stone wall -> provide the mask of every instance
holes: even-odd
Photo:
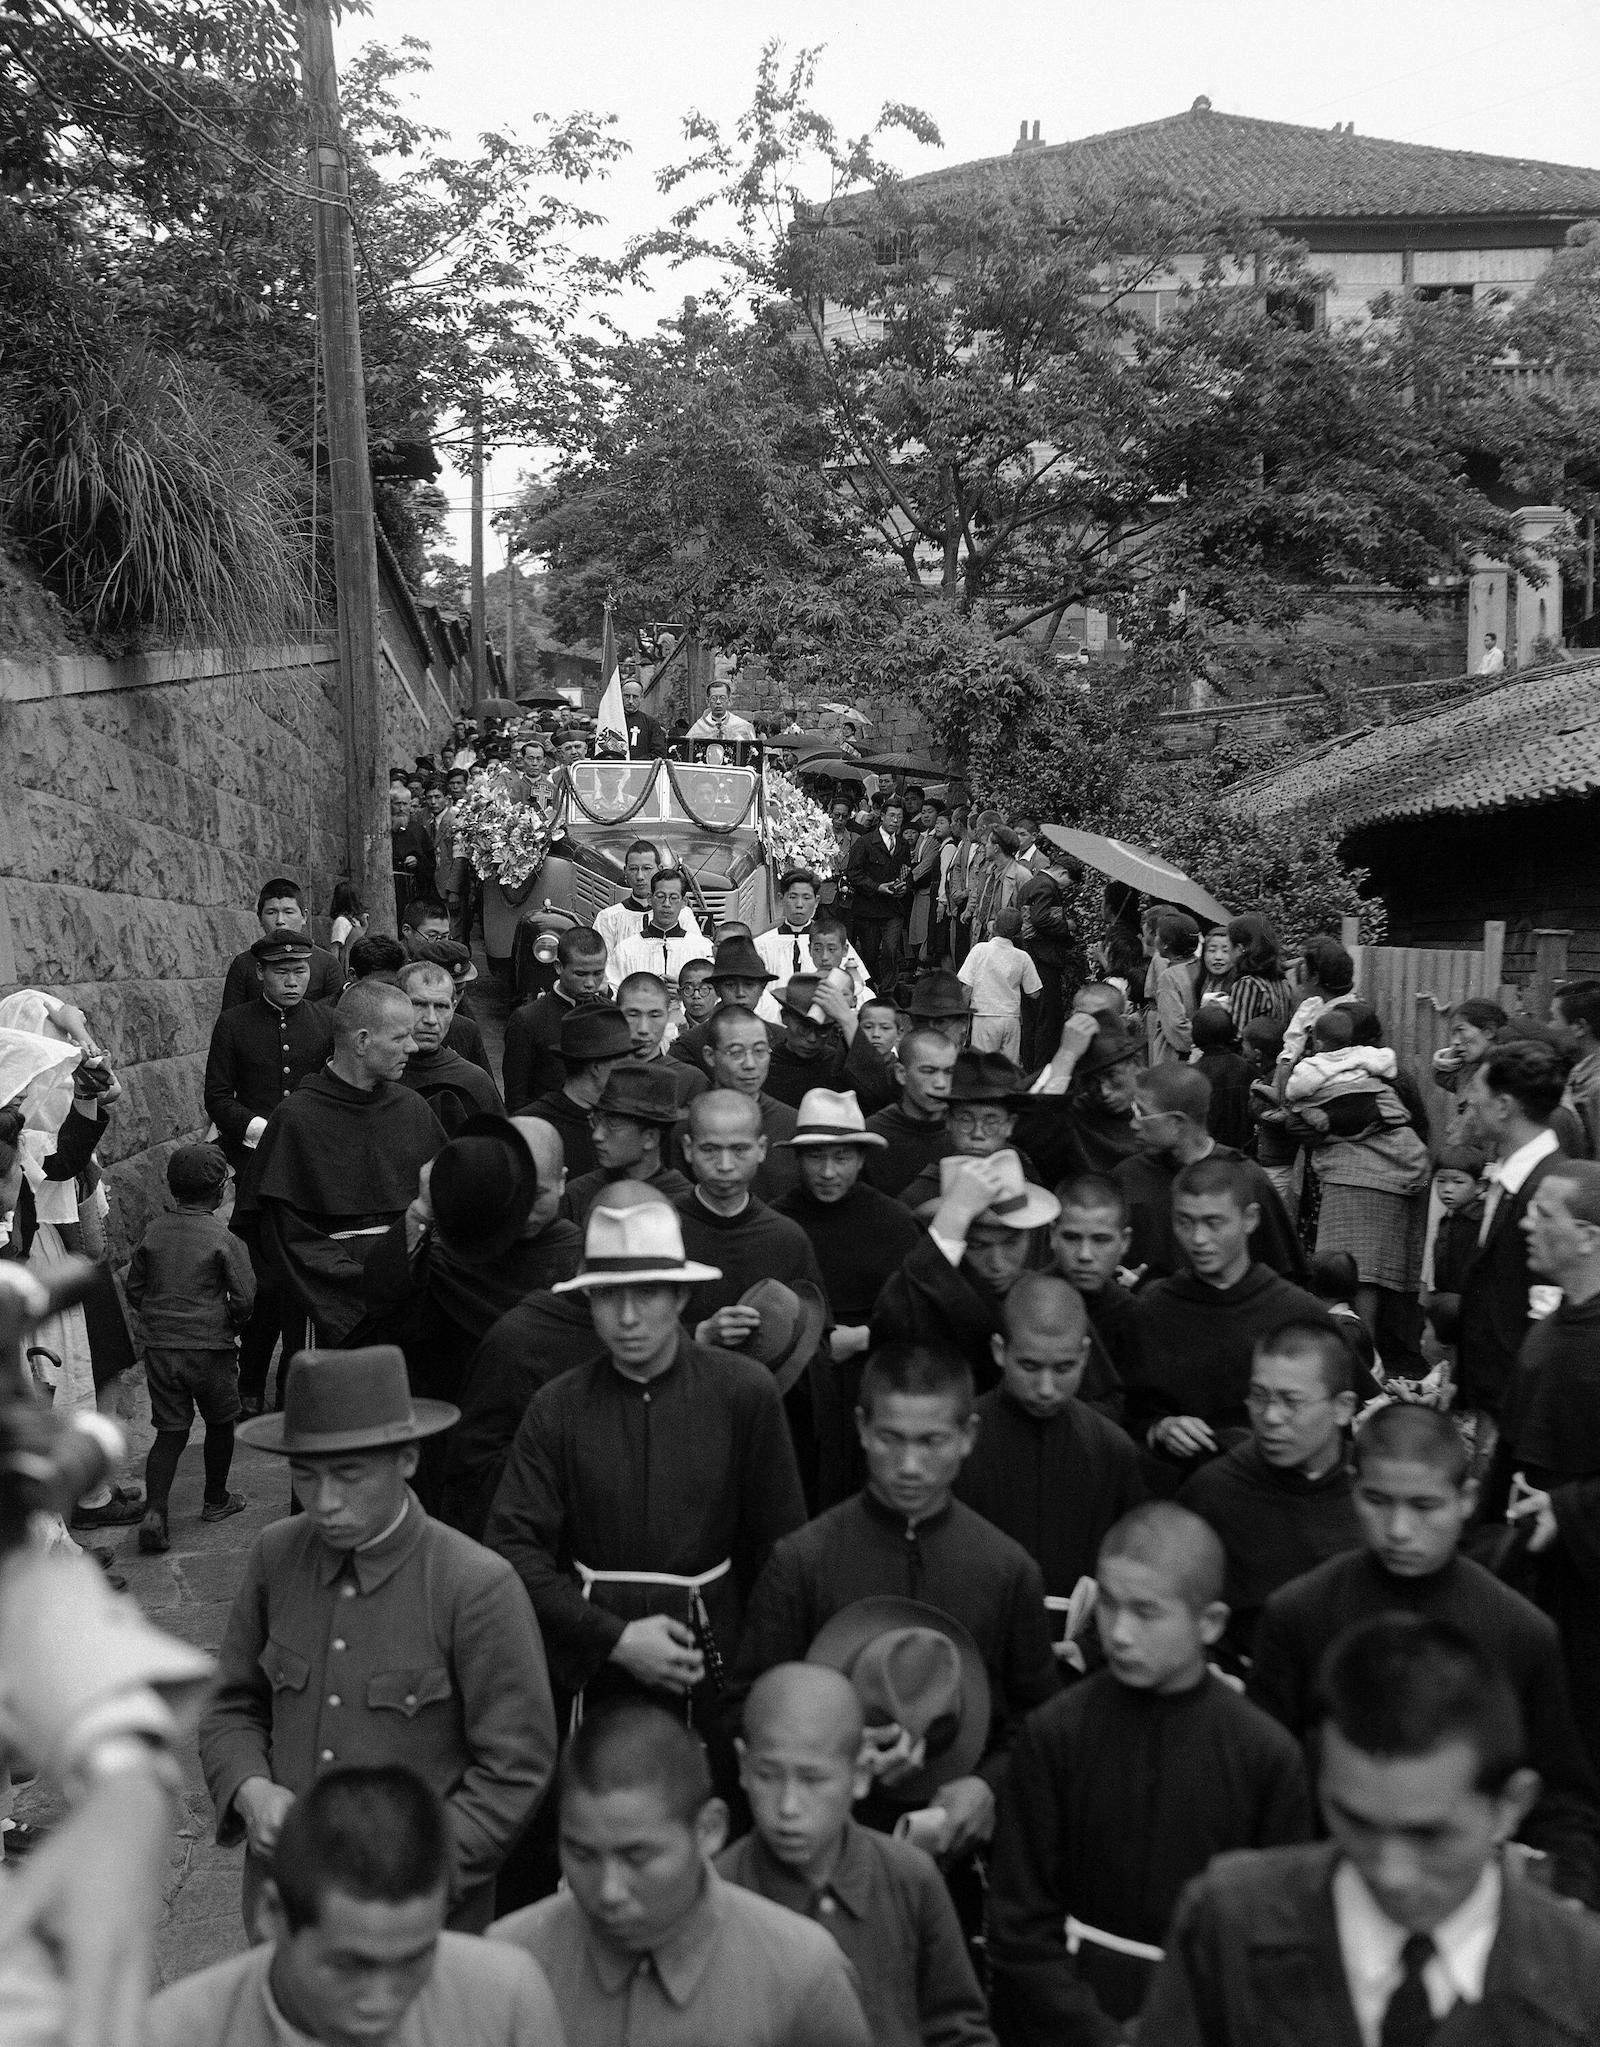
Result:
[[[126,1088],[99,1156],[106,1166],[118,1263],[165,1200],[164,1163],[173,1146],[204,1131],[203,1067],[228,960],[258,934],[253,905],[262,880],[282,872],[304,884],[318,933],[344,857],[343,745],[333,649],[318,646],[259,652],[248,666],[204,653],[165,654],[115,662],[77,655],[0,663],[0,732],[9,785],[0,814],[0,994],[31,984],[82,1005]],[[393,675],[385,738],[400,759],[426,748],[448,723],[442,698],[426,722],[414,697]]]

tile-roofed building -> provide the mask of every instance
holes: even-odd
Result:
[[[1242,818],[1316,809],[1330,811],[1347,829],[1436,815],[1481,815],[1600,792],[1600,657],[1478,687],[1470,699],[1339,737],[1314,749],[1291,766],[1258,774],[1228,791],[1227,807]]]
[[[1160,182],[1240,208],[1291,233],[1333,222],[1385,219],[1581,220],[1600,213],[1600,170],[1399,141],[1216,111],[1203,94],[1187,112],[1067,142],[1019,147],[1010,154],[939,169],[904,181],[905,193],[934,195],[964,185],[1027,176],[1070,209],[1074,191],[1090,180],[1131,179]]]
[[[1479,686],[1449,705],[1327,741],[1288,765],[1247,778],[1226,792],[1222,808],[1239,820],[1325,815],[1337,821],[1346,858],[1371,870],[1373,890],[1386,900],[1392,942],[1405,945],[1473,944],[1486,918],[1508,924],[1507,967],[1514,977],[1530,966],[1536,930],[1571,931],[1570,972],[1600,975],[1600,656]]]

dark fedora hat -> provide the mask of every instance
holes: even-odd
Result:
[[[680,1062],[662,1058],[645,1062],[626,1060],[613,1069],[595,1105],[595,1111],[618,1115],[642,1123],[669,1127],[677,1123],[684,1113],[678,1104],[676,1083],[671,1069]]]
[[[991,1689],[980,1648],[962,1624],[939,1608],[893,1594],[861,1598],[828,1619],[813,1641],[804,1660],[840,1670],[857,1690],[869,1729],[894,1722],[927,1745],[924,1769],[883,1789],[897,1802],[913,1807],[925,1804],[941,1785],[973,1772],[989,1736]]]
[[[439,1235],[448,1248],[472,1264],[499,1257],[519,1235],[539,1194],[536,1164],[523,1134],[504,1116],[482,1113],[469,1117],[433,1160],[428,1192]]]
[[[797,973],[786,984],[772,991],[772,998],[781,1010],[813,1023],[828,1021],[825,1012],[812,1013],[816,992],[822,977],[814,973]]]
[[[969,1050],[959,1052],[952,1073],[950,1101],[1007,1103],[1023,1090],[1023,1077],[1018,1067],[1003,1053]]]
[[[914,985],[909,1008],[913,1018],[971,1014],[971,991],[957,974],[945,969],[940,969],[919,978]]]
[[[237,1440],[259,1450],[289,1457],[335,1455],[357,1450],[397,1447],[449,1429],[460,1417],[460,1409],[443,1401],[411,1397],[404,1356],[399,1347],[384,1345],[340,1351],[301,1351],[291,1361],[283,1410],[241,1422],[236,1427]]]
[[[1098,1017],[1096,1035],[1074,1067],[1072,1078],[1076,1080],[1095,1076],[1138,1056],[1143,1048],[1140,1042],[1115,1019],[1103,1016]]]
[[[574,1009],[561,1020],[560,1051],[564,1059],[595,1062],[628,1056],[632,1048],[631,1030],[621,1009],[611,1004],[587,1004]]]
[[[778,977],[771,972],[755,946],[753,938],[743,935],[736,935],[718,943],[708,978],[714,983],[722,979],[773,981]]]
[[[793,1288],[771,1277],[757,1281],[740,1296],[738,1305],[756,1308],[762,1322],[741,1347],[744,1353],[769,1367],[780,1395],[788,1393],[812,1360],[828,1317],[828,1305],[817,1286],[802,1280]]]

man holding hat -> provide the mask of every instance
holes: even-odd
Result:
[[[560,1049],[566,1076],[561,1089],[543,1095],[528,1106],[526,1114],[551,1124],[561,1137],[569,1177],[579,1177],[595,1169],[598,1162],[591,1124],[592,1114],[615,1067],[631,1055],[632,1039],[627,1020],[615,1005],[594,1003],[574,1009],[561,1020]]]
[[[426,958],[409,961],[396,978],[411,1001],[413,1012],[412,1035],[417,1048],[409,1057],[402,1077],[405,1083],[427,1101],[448,1133],[476,1114],[504,1115],[504,1106],[490,1074],[447,1046],[446,1036],[454,1014],[454,989],[449,970],[442,964]]]
[[[672,1062],[660,1058],[642,1064],[631,1058],[612,1068],[590,1117],[590,1131],[597,1164],[594,1170],[567,1184],[561,1211],[581,1231],[596,1200],[607,1186],[617,1181],[636,1181],[651,1185],[670,1201],[689,1191],[690,1181],[672,1162],[671,1135],[681,1117]]]
[[[948,1157],[941,1162],[940,1197],[926,1233],[885,1286],[872,1314],[872,1341],[910,1340],[948,1344],[961,1351],[980,1386],[993,1384],[998,1375],[993,1355],[993,1338],[1002,1331],[1001,1304],[1032,1259],[1037,1236],[1061,1211],[1056,1196],[1026,1179],[1019,1154],[1007,1148],[985,1158]]]
[[[792,1147],[801,1183],[774,1204],[774,1212],[799,1226],[811,1243],[834,1316],[829,1351],[816,1356],[811,1375],[812,1409],[818,1445],[818,1498],[829,1507],[857,1491],[865,1476],[855,1422],[863,1357],[869,1345],[872,1310],[884,1285],[923,1237],[923,1230],[901,1202],[871,1186],[863,1176],[864,1161],[887,1141],[867,1128],[855,1094],[816,1088],[801,1100]]]
[[[557,1684],[570,1697],[643,1692],[686,1709],[728,1771],[733,1767],[719,1713],[723,1666],[738,1653],[747,1599],[774,1542],[803,1524],[805,1507],[778,1387],[767,1364],[694,1342],[681,1325],[691,1286],[721,1273],[686,1257],[677,1213],[643,1188],[629,1188],[633,1206],[599,1201],[588,1216],[583,1269],[552,1291],[586,1293],[603,1356],[544,1387],[528,1404],[490,1514],[485,1540],[516,1568],[539,1619]]]
[[[213,1027],[204,1080],[204,1107],[217,1133],[217,1141],[241,1186],[254,1168],[257,1149],[274,1109],[309,1075],[319,1072],[333,1047],[334,1025],[329,1011],[308,999],[313,951],[310,940],[285,927],[256,940],[249,955],[261,992],[240,1004],[224,1008]],[[249,1320],[240,1335],[240,1395],[247,1412],[259,1412],[272,1353],[279,1337],[285,1305],[263,1255],[259,1217],[236,1209],[232,1227],[249,1252],[257,1290]]]
[[[246,1839],[244,1899],[247,1928],[282,1823],[291,1805],[326,1771],[343,1764],[400,1764],[416,1772],[444,1802],[452,1841],[451,1926],[481,1932],[492,1916],[495,1872],[535,1809],[555,1762],[555,1725],[540,1635],[510,1568],[474,1543],[430,1518],[408,1486],[423,1440],[451,1426],[458,1410],[442,1402],[412,1400],[402,1352],[386,1346],[331,1354],[301,1353],[291,1364],[284,1410],[241,1425],[239,1442],[286,1459],[302,1513],[263,1530],[250,1554],[220,1652],[219,1686],[200,1726],[201,1758],[223,1845]]]
[[[548,1123],[486,1114],[466,1121],[433,1161],[407,1211],[379,1242],[363,1269],[362,1286],[368,1314],[359,1334],[364,1342],[393,1341],[403,1349],[413,1393],[460,1402],[469,1366],[482,1339],[501,1317],[529,1294],[573,1276],[581,1261],[581,1234],[560,1213],[565,1176],[561,1139]],[[425,1447],[415,1489],[430,1511],[437,1511],[448,1439],[440,1436]]]
[[[1005,1054],[967,1050],[959,1053],[952,1071],[947,1113],[948,1157],[987,1157],[1013,1146],[1017,1103],[1023,1089],[1022,1075]],[[931,1160],[898,1196],[914,1213],[928,1215],[941,1197],[940,1160]],[[1029,1161],[1020,1153],[1027,1178],[1036,1178]]]
[[[1047,1185],[1084,1174],[1113,1175],[1119,1164],[1141,1150],[1134,1119],[1134,1104],[1144,1063],[1144,1045],[1115,1017],[1074,1011],[1063,1027],[1060,1045],[1049,1064],[1035,1077],[1025,1099],[1019,1101],[1019,1137]]]
[[[263,1247],[284,1295],[286,1310],[306,1319],[326,1346],[347,1338],[362,1316],[358,1277],[366,1256],[415,1195],[422,1168],[444,1143],[444,1131],[425,1102],[401,1082],[413,1045],[411,1000],[398,988],[373,977],[346,990],[334,1014],[334,1048],[323,1070],[311,1075],[274,1111],[259,1145],[255,1181],[241,1188],[238,1210],[259,1216]]]
[[[286,877],[276,877],[264,883],[258,895],[257,915],[263,937],[271,938],[287,933],[304,939],[310,950],[307,999],[314,1003],[336,998],[343,984],[344,976],[334,955],[312,943],[307,932],[304,893],[299,884]],[[225,978],[221,1007],[222,1012],[251,1003],[261,990],[260,963],[253,946],[233,957]]]
[[[815,1089],[848,1089],[873,1112],[894,1100],[895,1082],[887,1064],[860,1029],[856,1010],[845,988],[833,977],[804,972],[792,975],[773,995],[783,1029],[783,1041],[772,1049],[766,1086],[771,1096],[795,1108],[804,1095]]]

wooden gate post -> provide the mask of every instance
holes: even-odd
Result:
[[[1573,932],[1569,929],[1536,929],[1533,933],[1535,953],[1534,970],[1527,992],[1532,999],[1529,1015],[1542,1023],[1548,1015],[1551,997],[1555,988],[1567,975],[1569,945]]]
[[[1480,993],[1488,999],[1498,1001],[1503,977],[1503,966],[1506,925],[1504,921],[1486,921],[1483,928],[1483,944]]]

